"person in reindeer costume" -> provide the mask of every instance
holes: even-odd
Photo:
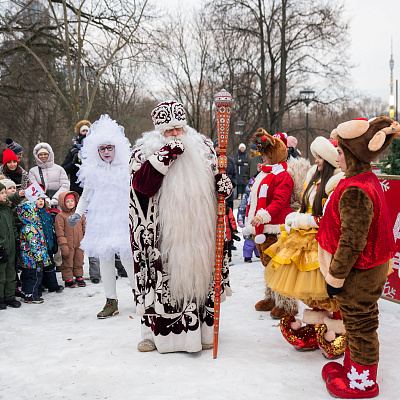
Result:
[[[277,236],[280,232],[280,224],[283,224],[287,215],[292,212],[290,205],[294,184],[291,176],[287,171],[287,147],[281,139],[271,136],[264,129],[258,128],[251,141],[255,144],[263,159],[263,165],[259,164],[260,171],[255,180],[250,192],[245,219],[245,227],[242,232],[246,235],[251,234],[256,244],[262,264],[266,267],[271,258],[263,252],[277,240]],[[257,303],[255,308],[260,311],[270,311],[271,318],[280,319],[286,314],[296,315],[298,311],[297,302],[271,290],[267,284],[264,299]]]
[[[142,341],[138,343],[138,350],[143,352],[157,350],[161,353],[181,351],[194,352],[212,348],[214,315],[214,271],[217,213],[217,191],[228,197],[233,187],[226,174],[217,174],[216,164],[217,160],[211,141],[187,125],[184,105],[174,101],[167,101],[159,104],[151,113],[156,130],[144,133],[134,146],[131,161],[130,224],[135,277],[136,313],[141,316]],[[222,275],[222,287],[221,300],[230,293],[228,278],[228,259],[225,251]]]
[[[335,297],[338,301],[347,336],[347,346],[343,363],[331,362],[325,365],[322,371],[322,377],[325,381],[328,392],[335,397],[350,399],[378,397],[377,371],[379,359],[379,343],[377,333],[379,312],[377,302],[382,293],[389,269],[389,261],[395,254],[395,246],[388,209],[380,183],[371,168],[370,162],[389,146],[395,137],[400,137],[400,128],[398,123],[386,117],[379,117],[372,120],[360,119],[344,122],[332,131],[331,137],[338,141],[338,162],[345,175],[329,199],[316,238],[319,244],[319,259],[320,269],[327,283],[327,291],[330,297]]]
[[[129,174],[130,144],[124,133],[124,128],[111,119],[108,115],[102,115],[99,120],[92,124],[84,142],[82,150],[82,162],[78,174],[78,180],[84,188],[74,214],[68,218],[69,224],[74,227],[86,211],[86,231],[80,246],[88,257],[95,257],[100,259],[100,270],[106,297],[106,303],[102,311],[96,315],[100,320],[118,314],[118,304],[116,288],[115,267],[115,254],[119,256],[127,272],[132,288],[134,283],[132,252],[130,244],[129,227]]]
[[[312,308],[303,311],[303,321],[307,324],[301,328],[301,320],[295,320],[293,316],[288,315],[283,318],[280,325],[282,333],[288,342],[299,351],[320,349],[326,358],[339,358],[345,350],[345,342],[344,327],[341,319],[337,301],[328,297],[325,280],[319,269],[318,258],[318,243],[315,238],[322,215],[323,207],[329,195],[344,176],[337,163],[337,143],[320,136],[313,141],[310,148],[315,160],[315,165],[308,170],[304,186],[304,191],[299,212],[294,212],[288,215],[285,220],[285,229],[281,227],[282,233],[277,242],[264,252],[272,258],[265,270],[265,276],[266,282],[271,289],[285,296],[297,298]]]

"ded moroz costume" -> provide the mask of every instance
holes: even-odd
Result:
[[[373,120],[359,119],[342,123],[331,134],[333,139],[338,140],[339,151],[338,162],[345,171],[345,179],[341,180],[328,202],[316,238],[319,244],[319,258],[320,268],[325,277],[329,296],[337,299],[346,329],[347,345],[343,365],[332,361],[323,367],[322,373],[328,392],[335,397],[344,398],[371,398],[378,395],[377,370],[379,359],[379,343],[377,334],[378,322],[378,300],[382,293],[389,267],[389,261],[395,254],[395,248],[391,222],[387,206],[381,186],[376,176],[372,171],[370,163],[380,153],[389,146],[395,137],[400,137],[400,126],[388,117],[379,117]]]
[[[213,340],[214,290],[214,268],[217,210],[216,188],[227,196],[233,188],[226,174],[216,174],[216,158],[211,141],[188,126],[183,105],[174,101],[168,101],[159,104],[151,113],[156,130],[144,133],[134,146],[131,163],[130,227],[136,287],[135,292],[137,314],[141,316],[142,340],[137,347],[139,351],[157,350],[161,353],[180,351],[193,352],[212,347]],[[222,282],[222,298],[229,294],[227,257],[225,253]]]

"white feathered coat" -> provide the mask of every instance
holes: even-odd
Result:
[[[33,154],[37,165],[29,170],[29,178],[31,183],[37,182],[43,184],[39,172],[39,167],[41,167],[43,175],[45,186],[45,190],[55,190],[57,191],[53,197],[58,200],[58,197],[60,193],[70,190],[70,185],[68,177],[64,169],[60,166],[54,163],[54,153],[51,146],[46,143],[39,143],[34,147]],[[37,151],[41,148],[46,148],[49,153],[49,157],[47,162],[43,163],[37,156]]]

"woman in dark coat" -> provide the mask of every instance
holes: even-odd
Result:
[[[237,170],[237,193],[238,199],[241,199],[243,194],[244,194],[246,186],[243,180],[243,176],[247,167],[249,163],[249,159],[250,159],[248,154],[246,151],[246,147],[244,143],[239,144],[239,148],[238,152],[235,157],[235,163]]]

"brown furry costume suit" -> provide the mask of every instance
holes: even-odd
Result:
[[[330,200],[331,204],[327,206],[318,234],[320,267],[328,285],[328,292],[337,296],[347,335],[347,347],[344,364],[330,363],[324,367],[322,374],[327,383],[328,392],[338,398],[365,398],[379,395],[379,388],[376,382],[376,373],[379,360],[379,343],[377,333],[379,312],[377,302],[382,293],[388,272],[389,260],[393,255],[394,243],[387,208],[380,185],[372,171],[370,162],[391,143],[395,136],[400,135],[400,127],[387,117],[380,117],[370,122],[356,120],[341,124],[332,133],[332,137],[337,140],[345,158],[347,168],[343,182],[349,182],[340,195],[339,184],[337,189],[338,201],[334,198],[335,192]],[[339,226],[338,241],[336,251],[329,243],[336,235],[331,233]],[[336,226],[334,221],[338,215],[340,220]],[[339,214],[335,214],[335,202]]]

